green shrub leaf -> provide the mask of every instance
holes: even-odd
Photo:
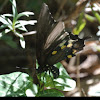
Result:
[[[82,31],[86,24],[86,22],[84,18],[84,13],[81,13],[79,17],[79,19],[77,23],[77,26],[73,29],[73,33],[76,35],[80,35],[78,34]]]
[[[29,17],[29,15],[34,15],[34,13],[32,12],[27,11],[25,12],[19,13],[17,17],[17,19],[18,19],[23,16],[25,16]]]
[[[64,97],[64,94],[61,92],[55,89],[46,89],[48,90],[41,91],[38,93],[37,93],[36,97]]]
[[[28,74],[20,72],[15,72],[13,73],[2,75],[0,75],[0,96],[3,96],[1,97],[6,96],[16,97],[21,96],[29,96],[29,93],[27,91],[28,89],[31,90],[33,95],[30,96],[35,96],[37,92],[37,86],[33,84],[31,80],[32,80],[31,76],[30,78]]]

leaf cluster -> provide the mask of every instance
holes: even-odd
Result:
[[[6,14],[0,15],[0,22],[3,24],[0,26],[0,30],[4,30],[1,32],[0,33],[0,38],[1,40],[5,40],[5,42],[7,42],[10,46],[14,47],[15,42],[14,42],[10,36],[7,36],[8,37],[11,39],[8,39],[8,41],[3,38],[6,37],[5,34],[6,34],[12,31],[14,35],[20,38],[20,43],[23,49],[24,47],[25,49],[25,42],[24,37],[20,32],[20,30],[24,32],[28,32],[28,31],[25,26],[28,25],[33,25],[38,21],[34,20],[28,20],[30,21],[24,20],[20,20],[20,18],[24,16],[29,17],[30,15],[34,15],[34,13],[32,12],[27,11],[20,13],[19,14],[17,10],[16,1],[14,0],[10,0],[10,1],[12,5],[12,14]],[[11,44],[12,42],[12,46]],[[9,44],[8,42],[9,41]]]

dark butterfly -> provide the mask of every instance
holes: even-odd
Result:
[[[56,22],[51,15],[51,12],[50,14],[48,6],[44,3],[43,3],[41,11],[39,17],[37,25],[36,43],[36,53],[38,64],[39,64],[38,73],[41,73],[49,70],[50,71],[52,72],[54,78],[57,78],[59,75],[59,69],[53,65],[65,59],[69,59],[74,56],[75,56],[75,53],[80,49],[78,48],[82,49],[84,46],[84,39],[80,39],[77,35],[74,35],[70,33],[70,35],[67,31],[66,33],[65,30],[64,22]]]

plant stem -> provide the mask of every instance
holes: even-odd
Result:
[[[80,72],[79,67],[80,59],[80,55],[79,54],[75,57],[77,57],[77,86],[81,97],[81,91],[80,78]]]

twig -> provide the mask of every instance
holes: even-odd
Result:
[[[79,15],[81,11],[82,13],[82,11],[86,5],[89,1],[90,0],[81,0],[80,4],[78,1],[75,7],[67,18],[63,20],[66,26],[72,21],[70,20],[73,20],[77,18]],[[90,3],[91,4],[98,2],[100,2],[100,0],[91,0]]]
[[[77,55],[77,86],[79,90],[80,95],[81,97],[81,92],[80,79],[80,72],[79,68],[80,60],[80,55]]]
[[[81,89],[83,94],[84,94],[84,98],[85,97],[87,96],[83,88]]]

